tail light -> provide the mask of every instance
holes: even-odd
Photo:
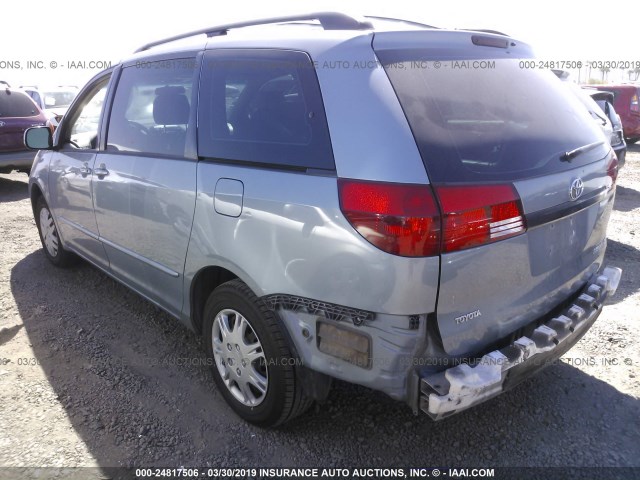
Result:
[[[408,257],[431,256],[465,249],[505,239],[523,233],[526,229],[521,203],[513,185],[459,186],[440,185],[435,187],[435,192],[440,204],[439,210],[430,186],[369,182],[339,179],[339,190],[341,210],[353,227],[368,241],[385,252]]]
[[[512,185],[460,186],[444,186],[436,186],[436,192],[441,204],[443,219],[443,239],[442,252],[449,252],[461,250],[493,242],[521,234],[525,231],[525,224],[521,204],[515,189]]]
[[[414,257],[432,256],[439,254],[440,238],[440,218],[438,209],[429,185],[396,184],[339,179],[338,184],[341,210],[353,227],[368,241],[385,252],[401,256]]]
[[[631,99],[630,105],[630,109],[631,111],[636,113],[640,113],[640,107],[637,94],[634,94]]]

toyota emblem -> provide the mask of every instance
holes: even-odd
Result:
[[[583,179],[577,178],[573,180],[572,181],[569,193],[571,200],[574,201],[578,199],[582,194],[584,190],[584,184],[582,180]]]

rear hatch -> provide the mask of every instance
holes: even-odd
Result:
[[[613,202],[617,162],[606,137],[581,103],[569,93],[551,71],[537,69],[529,48],[507,37],[482,33],[429,31],[423,32],[388,32],[376,34],[373,45],[401,103],[421,153],[441,215],[442,235],[440,250],[441,268],[436,317],[445,352],[454,356],[474,355],[519,330],[563,303],[600,267],[606,244],[606,227]]]
[[[24,131],[31,126],[40,126],[45,124],[45,120],[41,112],[32,100],[25,94],[7,89],[0,90],[0,152],[11,152],[27,150],[23,140]]]

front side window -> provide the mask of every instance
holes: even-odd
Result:
[[[313,66],[308,56],[302,52],[267,50],[218,50],[208,52],[205,57],[200,88],[198,153],[201,157],[269,165],[302,168],[331,169],[335,168],[320,90]]]
[[[139,66],[131,66],[123,69],[116,91],[110,116],[107,138],[107,151],[134,152],[177,156],[184,156],[187,132],[191,117],[191,101],[196,65],[194,60],[180,59],[168,61],[144,63]]]
[[[70,123],[64,134],[63,143],[71,145],[72,148],[87,149],[96,149],[101,115],[110,75],[98,82],[84,97],[78,106],[70,114]]]

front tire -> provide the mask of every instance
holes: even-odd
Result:
[[[272,427],[283,423],[301,414],[309,408],[311,401],[304,394],[296,377],[295,360],[277,314],[269,309],[244,283],[236,279],[222,285],[211,293],[205,306],[203,327],[207,353],[213,364],[213,375],[218,388],[231,408],[244,420],[262,427]]]
[[[50,210],[46,202],[43,197],[39,197],[36,203],[35,214],[35,219],[45,255],[50,262],[59,267],[64,267],[73,264],[77,259],[74,254],[64,249],[61,242],[57,228]]]

